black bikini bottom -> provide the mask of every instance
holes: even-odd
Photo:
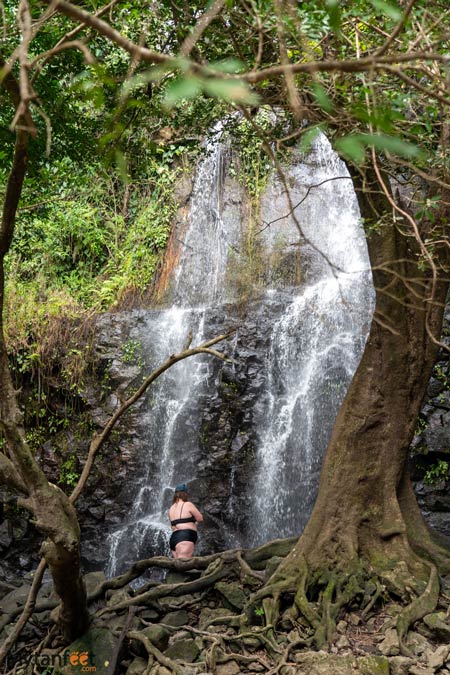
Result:
[[[196,530],[186,529],[180,529],[182,530],[177,530],[172,533],[169,543],[171,551],[174,551],[177,545],[178,544],[184,541],[188,541],[196,544],[198,536]]]

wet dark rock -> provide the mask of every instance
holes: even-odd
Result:
[[[428,385],[426,398],[422,407],[417,426],[416,434],[411,445],[410,473],[413,481],[418,502],[427,521],[432,527],[442,534],[450,536],[450,472],[441,476],[433,476],[433,470],[439,462],[450,464],[450,354],[444,350],[440,350],[437,362]],[[445,311],[443,329],[444,341],[448,341],[450,326],[450,308]],[[432,478],[428,483],[424,479],[431,474]]]
[[[13,540],[11,523],[8,521],[4,521],[0,526],[0,550],[4,550],[8,548]]]

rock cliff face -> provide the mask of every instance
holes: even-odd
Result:
[[[101,546],[94,540],[92,526],[85,539],[85,549],[102,556],[109,547],[108,572],[114,574],[140,556],[167,551],[168,530],[167,513],[175,483],[188,482],[192,498],[205,514],[198,551],[203,553],[239,545],[250,545],[300,531],[308,518],[315,495],[320,465],[338,407],[361,355],[371,314],[372,292],[370,277],[363,270],[368,264],[365,240],[358,221],[357,203],[343,166],[325,139],[321,138],[306,159],[293,153],[291,165],[284,167],[292,202],[299,205],[294,220],[283,182],[275,176],[270,178],[257,206],[250,201],[229,170],[234,158],[224,144],[215,140],[200,165],[180,211],[159,287],[162,308],[120,314],[98,325],[98,352],[115,390],[108,401],[137,385],[143,373],[162,362],[171,353],[180,350],[190,332],[195,344],[235,327],[237,331],[224,347],[232,360],[228,366],[210,356],[187,360],[165,374],[123,427],[133,429],[133,441],[117,440],[122,452],[130,459],[126,480],[107,501]],[[122,503],[122,523],[111,499]],[[121,466],[111,470],[121,475]],[[318,181],[320,189],[310,189]]]
[[[251,540],[255,524],[251,519],[253,497],[248,488],[254,479],[257,446],[259,441],[255,419],[266,383],[265,357],[270,341],[274,322],[286,300],[281,294],[268,304],[255,299],[244,308],[230,305],[217,312],[210,310],[206,319],[213,335],[232,325],[240,326],[227,350],[231,357],[239,357],[230,365],[217,361],[210,361],[209,388],[197,403],[196,428],[200,445],[195,479],[190,483],[192,498],[200,505],[206,516],[199,547],[201,553],[216,551]],[[103,568],[109,554],[109,545],[104,534],[123,523],[124,515],[131,511],[135,494],[134,486],[147,462],[145,436],[142,417],[149,401],[142,400],[132,412],[98,462],[88,492],[80,499],[79,509],[83,532],[83,557],[87,569]],[[444,419],[450,412],[450,373],[448,381],[449,356],[442,351],[429,385],[428,396],[421,413],[420,433],[416,435],[411,448],[411,473],[420,505],[428,521],[439,532],[450,535],[450,500],[447,481],[442,476],[432,485],[424,481],[425,473],[440,459],[447,461],[450,453],[450,435]],[[145,367],[136,355],[137,364],[123,362],[123,347],[130,342],[130,326],[145,326],[148,320],[148,310],[102,317],[99,327],[98,354],[100,371],[109,372],[109,386],[114,393],[104,394],[101,402],[101,391],[91,391],[92,415],[100,424],[114,406],[118,396],[138,382]],[[311,485],[317,485],[321,459],[318,455],[311,474]],[[312,508],[315,493],[312,489],[305,508]],[[450,324],[450,309],[446,314],[445,333]],[[158,321],[158,311],[154,312],[154,320]]]
[[[450,536],[450,373],[450,353],[441,348],[427,391],[427,395],[419,417],[416,434],[411,446],[411,472],[418,501],[427,521],[440,533]],[[447,308],[444,318],[442,340],[446,345],[450,345],[450,308]]]

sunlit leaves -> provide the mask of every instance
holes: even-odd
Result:
[[[220,77],[199,77],[191,75],[178,76],[175,80],[170,81],[166,87],[164,99],[164,104],[166,108],[171,108],[180,101],[192,99],[203,93],[218,99],[234,103],[248,105],[256,105],[259,99],[250,89],[244,81],[237,79],[228,79]]]
[[[258,99],[257,95],[253,93],[245,82],[238,80],[226,80],[217,78],[212,78],[208,79],[205,79],[203,86],[205,92],[214,97],[228,101],[250,105],[254,105],[258,103]]]
[[[319,125],[308,128],[301,136],[299,146],[303,153],[308,153],[317,137],[322,133],[324,129],[324,125]]]
[[[232,74],[236,74],[242,72],[246,70],[245,65],[239,59],[235,58],[228,58],[222,60],[211,62],[209,65],[210,69],[216,71],[224,73]]]
[[[198,77],[183,77],[183,76],[171,81],[166,88],[164,101],[167,108],[171,108],[181,100],[188,100],[194,98],[202,92],[202,84]]]

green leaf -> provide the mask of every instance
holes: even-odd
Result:
[[[341,18],[338,0],[325,0],[325,6],[328,13],[331,27],[334,32],[340,32]]]
[[[125,184],[127,184],[129,180],[127,163],[126,158],[124,154],[121,150],[117,149],[114,154],[115,162],[117,166],[120,175]]]
[[[244,64],[239,59],[233,58],[228,58],[222,60],[210,63],[211,69],[221,72],[232,74],[235,74],[243,71],[245,68]]]
[[[352,136],[351,135],[335,140],[335,147],[339,154],[352,161],[358,164],[363,163],[365,156],[365,150],[363,145],[356,135]]]
[[[394,3],[383,0],[370,0],[370,2],[375,9],[380,13],[384,14],[390,18],[396,21],[400,20],[402,16],[402,12],[400,8]]]
[[[302,152],[306,153],[309,152],[314,141],[321,132],[321,126],[314,126],[305,131],[306,132],[302,134],[299,146]]]
[[[368,146],[372,146],[379,150],[386,151],[396,155],[411,159],[422,155],[421,149],[416,145],[405,141],[398,137],[384,134],[359,134],[358,137],[362,143]]]
[[[228,80],[212,78],[204,80],[203,86],[206,93],[216,98],[243,104],[252,105],[256,105],[259,101],[259,97],[253,92],[249,88],[246,83],[240,80]]]
[[[335,144],[336,149],[346,157],[356,163],[363,163],[366,147],[373,147],[380,151],[385,151],[409,159],[416,158],[422,155],[422,152],[418,146],[403,140],[401,138],[384,134],[354,134],[338,139]]]
[[[320,106],[325,112],[331,112],[334,107],[333,102],[328,95],[325,90],[323,86],[317,82],[314,82],[312,86],[312,91],[313,95],[317,102]]]
[[[179,77],[169,83],[166,89],[164,100],[164,106],[168,108],[172,107],[181,100],[186,100],[194,98],[199,95],[202,89],[201,82],[196,76],[187,76],[185,77]]]

